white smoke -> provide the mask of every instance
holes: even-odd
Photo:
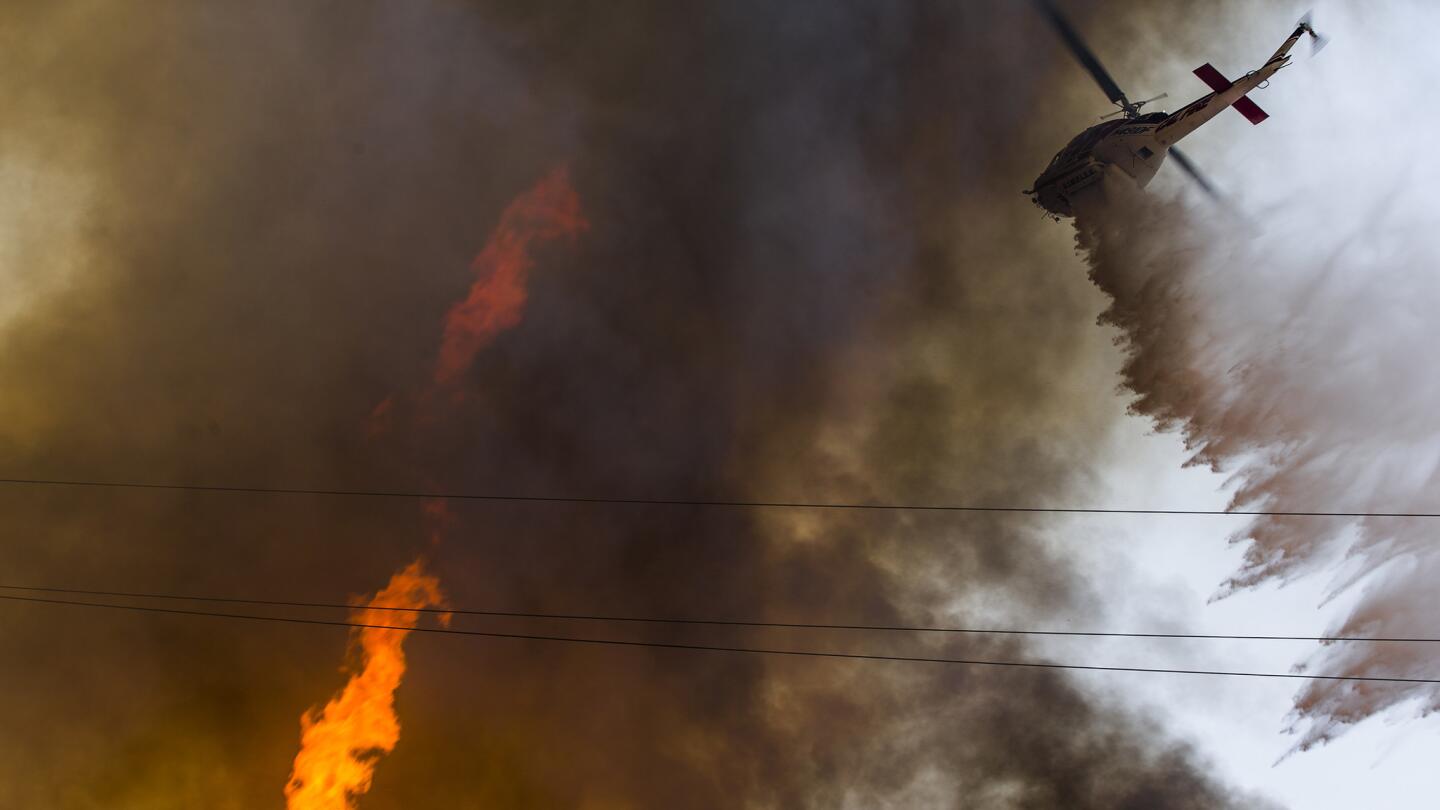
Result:
[[[1076,222],[1095,282],[1114,299],[1103,319],[1119,327],[1126,352],[1125,383],[1136,395],[1132,410],[1184,435],[1196,461],[1233,475],[1235,509],[1344,512],[1440,512],[1440,223],[1440,157],[1433,146],[1440,114],[1428,101],[1440,69],[1440,54],[1431,41],[1440,27],[1440,6],[1357,5],[1330,9],[1319,21],[1336,41],[1314,62],[1301,56],[1255,99],[1276,117],[1253,131],[1242,121],[1214,122],[1184,146],[1218,173],[1260,230],[1247,230],[1207,201],[1182,201],[1109,182],[1107,205]],[[1234,538],[1247,544],[1245,562],[1218,594],[1334,569],[1331,594],[1362,588],[1356,608],[1332,633],[1381,637],[1440,636],[1440,519],[1265,517],[1253,521]],[[1296,695],[1294,725],[1301,749],[1329,739],[1363,718],[1411,700],[1426,714],[1440,707],[1440,691],[1432,685],[1313,681]],[[1320,648],[1300,668],[1315,673],[1413,678],[1440,678],[1433,644],[1343,643]],[[1267,13],[1264,26],[1252,16],[1247,51],[1259,30],[1272,30],[1277,43],[1293,21]],[[1222,137],[1230,144],[1228,157],[1212,152]]]

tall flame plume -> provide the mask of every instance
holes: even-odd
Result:
[[[351,636],[359,651],[359,665],[342,692],[318,710],[312,708],[301,717],[302,743],[285,790],[288,810],[351,810],[370,787],[378,758],[394,749],[401,729],[394,708],[394,695],[406,670],[402,644],[421,614],[376,608],[420,609],[443,606],[444,598],[437,578],[425,572],[419,560],[393,575],[388,585],[353,614],[357,623],[389,625],[385,628],[360,628]],[[520,323],[525,308],[533,242],[576,236],[588,227],[566,168],[561,165],[510,203],[471,267],[475,277],[466,297],[447,312],[432,385],[451,386],[470,367],[476,355],[500,334]],[[397,400],[392,394],[373,408],[366,430],[372,440],[389,431],[397,416]],[[443,501],[430,501],[423,508],[433,528],[432,542],[437,542],[451,518]]]
[[[312,708],[302,716],[301,748],[294,761],[291,775],[285,789],[288,810],[352,810],[358,797],[369,790],[377,758],[393,750],[401,731],[393,700],[407,667],[402,644],[422,614],[408,611],[444,606],[444,596],[437,578],[426,573],[419,559],[393,575],[387,585],[351,615],[356,623],[386,625],[395,629],[360,628],[352,632],[352,642],[358,649],[358,662],[345,688],[321,709]],[[402,608],[410,610],[392,610],[375,608]],[[441,613],[442,624],[449,617]]]

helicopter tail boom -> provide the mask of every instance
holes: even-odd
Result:
[[[1192,72],[1208,85],[1217,93],[1223,93],[1234,85],[1220,71],[1207,62]],[[1243,95],[1230,105],[1253,124],[1257,125],[1269,117],[1268,113],[1247,96]]]
[[[1267,82],[1276,72],[1290,63],[1290,52],[1301,37],[1309,34],[1318,48],[1324,41],[1313,29],[1307,17],[1301,21],[1289,36],[1263,66],[1246,74],[1233,84],[1208,62],[1193,72],[1215,91],[1196,100],[1168,117],[1155,128],[1155,137],[1164,145],[1173,144],[1208,121],[1225,108],[1233,106],[1255,125],[1268,118],[1268,114],[1247,97],[1248,93]]]

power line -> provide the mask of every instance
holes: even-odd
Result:
[[[27,478],[0,478],[0,484],[88,488],[134,489],[268,495],[293,495],[478,501],[746,508],[1003,513],[1164,515],[1362,518],[1440,518],[1440,512],[1396,512],[1176,509],[1053,507],[1010,505],[991,506],[950,504],[703,499],[538,495],[428,491],[305,488],[187,484],[123,481],[95,481]]]
[[[254,605],[258,606],[387,611],[551,620],[650,624],[719,626],[757,628],[993,635],[1134,638],[1208,640],[1340,642],[1381,642],[1440,643],[1440,638],[1219,634],[978,628],[943,626],[822,623],[663,617],[648,617],[579,613],[554,613],[505,610],[449,608],[410,608],[386,606],[364,606],[345,603],[279,600],[125,591],[115,591],[0,584],[0,589],[90,596]]]
[[[80,601],[1,595],[0,600],[166,614],[369,629],[413,631],[448,635],[595,645],[820,658],[1062,670],[1225,676],[1283,679],[1428,684],[1440,684],[1440,679],[1375,676],[1324,675],[1313,674],[1110,666],[909,656],[778,649],[578,637],[452,629],[443,627],[411,627],[343,621],[177,609],[148,606],[108,604]]]

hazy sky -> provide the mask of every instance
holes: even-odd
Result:
[[[1089,279],[1071,224],[1045,221],[1020,193],[1069,137],[1106,111],[1104,100],[1028,4],[992,2],[582,3],[468,2],[36,2],[8,3],[0,19],[0,476],[305,487],[416,488],[589,496],[1223,508],[1234,480],[1183,464],[1194,451],[1126,407],[1140,390],[1115,326],[1096,323],[1111,302]],[[937,807],[1024,808],[1407,807],[1436,790],[1434,720],[1414,721],[1421,694],[1273,767],[1301,738],[1283,734],[1296,684],[810,660],[414,636],[396,706],[403,731],[360,808]],[[1243,521],[535,504],[455,504],[443,521],[409,501],[0,487],[0,581],[331,602],[374,591],[419,555],[458,607],[779,620],[1313,633],[1339,627],[1385,580],[1338,589],[1332,542],[1291,578],[1207,602],[1244,564]],[[1208,347],[1257,323],[1246,358],[1326,347],[1347,314],[1375,327],[1345,349],[1425,380],[1424,337],[1393,308],[1422,311],[1428,287],[1357,297],[1331,285],[1315,301],[1360,300],[1362,310],[1290,309],[1287,321],[1244,303],[1300,290],[1319,257],[1360,246],[1329,278],[1404,277],[1435,254],[1423,204],[1437,167],[1389,112],[1421,107],[1436,69],[1411,6],[1320,8],[1331,50],[1286,70],[1256,98],[1274,117],[1259,128],[1226,113],[1184,145],[1263,227],[1234,234],[1166,168],[1151,190],[1167,216],[1116,255],[1163,256],[1180,244],[1201,271],[1170,286],[1190,308],[1176,345]],[[0,808],[279,808],[303,713],[341,688],[344,631],[10,603],[0,611]],[[1168,92],[1174,109],[1204,89],[1187,71],[1206,60],[1233,76],[1262,62],[1304,10],[1290,3],[1065,3],[1132,97]],[[1045,642],[566,625],[470,619],[465,627],[727,645],[758,644],[886,653],[1275,670],[1328,660],[1309,645]],[[558,171],[572,181],[587,226],[573,238],[529,244],[521,308],[434,387],[447,314],[470,290],[481,253],[512,202]],[[1285,381],[1307,393],[1357,390],[1323,367]],[[1226,461],[1233,473],[1287,434],[1255,432]],[[1400,385],[1389,414],[1425,408],[1428,387]],[[1213,371],[1215,354],[1179,353],[1176,367]],[[1280,424],[1317,426],[1357,398]],[[1211,430],[1199,411],[1173,414],[1176,429]],[[1430,469],[1422,455],[1384,456],[1394,468]],[[1233,390],[1222,372],[1207,379],[1216,402]]]

